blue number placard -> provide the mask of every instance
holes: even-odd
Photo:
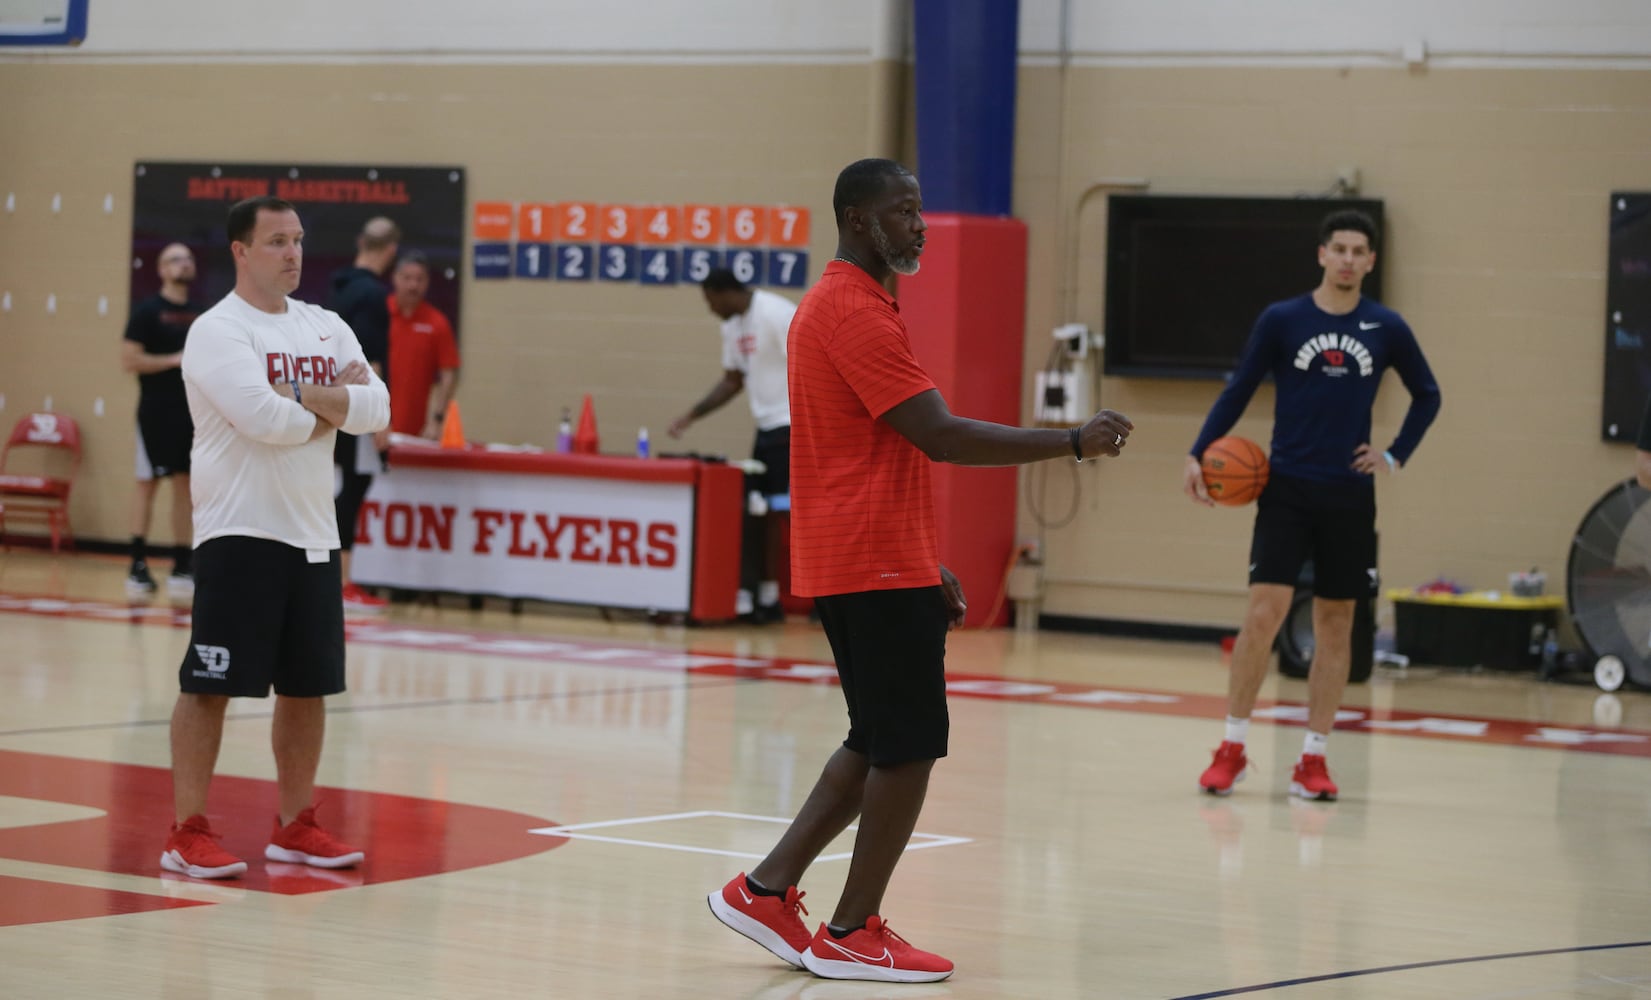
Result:
[[[557,244],[555,248],[555,275],[558,280],[567,281],[588,281],[592,279],[594,268],[594,249],[588,244]]]
[[[552,275],[554,258],[552,244],[540,242],[523,242],[516,245],[515,262],[515,277],[549,281]]]
[[[638,280],[638,251],[636,245],[604,244],[597,247],[597,278],[602,281],[625,282]]]
[[[689,247],[682,250],[682,278],[683,282],[700,283],[713,269],[720,268],[723,264],[722,254],[719,250],[698,247]]]
[[[641,252],[639,281],[645,285],[672,285],[678,282],[678,253],[674,248],[644,247]]]
[[[753,249],[728,250],[725,265],[739,281],[748,285],[762,283],[765,259],[762,251]]]
[[[767,259],[767,283],[772,286],[791,288],[803,288],[807,286],[808,264],[808,253],[804,251],[775,249],[768,252]]]
[[[477,279],[500,279],[509,278],[512,270],[512,256],[510,243],[475,243],[472,248],[473,258],[473,276]]]

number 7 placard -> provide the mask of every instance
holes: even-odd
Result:
[[[767,210],[768,245],[782,247],[804,247],[808,245],[810,234],[810,211],[807,207],[789,206],[777,206]]]

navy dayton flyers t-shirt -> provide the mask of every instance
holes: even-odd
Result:
[[[1414,399],[1397,437],[1386,447],[1370,442],[1377,451],[1388,450],[1401,465],[1407,461],[1439,409],[1440,395],[1435,379],[1408,325],[1398,313],[1366,297],[1345,316],[1320,310],[1310,293],[1270,305],[1258,318],[1235,373],[1210,412],[1191,454],[1199,458],[1211,442],[1227,433],[1238,420],[1264,376],[1272,375],[1276,386],[1275,419],[1269,459],[1272,474],[1326,483],[1369,483],[1371,478],[1351,468],[1356,448],[1370,439],[1372,407],[1385,370],[1393,367]]]

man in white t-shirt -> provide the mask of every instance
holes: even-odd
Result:
[[[182,353],[182,374],[195,433],[191,455],[196,584],[190,642],[179,671],[181,692],[170,720],[175,822],[159,863],[165,869],[198,878],[233,878],[247,865],[219,845],[204,814],[229,698],[276,695],[272,736],[280,802],[265,858],[332,869],[360,864],[365,853],[338,840],[315,822],[314,785],[325,729],[324,696],[344,691],[344,643],[339,530],[333,500],[333,450],[336,430],[368,435],[389,425],[388,388],[370,368],[352,329],[337,314],[288,297],[300,283],[304,231],[292,204],[268,196],[244,200],[230,209],[227,230],[237,272],[235,290],[196,319]]]
[[[797,306],[786,298],[764,290],[749,288],[727,269],[712,269],[700,284],[709,309],[721,320],[723,377],[708,394],[669,426],[668,433],[676,439],[696,420],[718,409],[746,388],[758,429],[751,457],[766,466],[764,473],[746,477],[746,495],[757,494],[748,504],[742,537],[741,582],[736,608],[742,620],[762,624],[783,622],[774,558],[777,547],[773,523],[765,516],[772,497],[789,497],[790,417],[787,377],[787,334]]]

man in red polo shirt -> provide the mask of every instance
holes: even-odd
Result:
[[[446,317],[425,300],[429,284],[429,263],[422,251],[410,250],[400,254],[392,275],[393,290],[387,302],[390,315],[388,385],[391,402],[391,431],[437,440],[448,401],[452,398],[460,364],[453,331]]]
[[[792,824],[763,862],[707,897],[716,917],[786,961],[826,978],[910,982],[940,981],[952,973],[951,961],[917,949],[890,930],[878,913],[894,867],[914,830],[934,761],[947,753],[944,653],[946,631],[962,622],[966,602],[957,579],[938,562],[930,462],[999,467],[1050,459],[1119,456],[1133,425],[1122,415],[1104,410],[1079,429],[1026,429],[955,417],[913,355],[898,305],[883,286],[892,273],[916,274],[926,238],[919,185],[911,173],[892,160],[866,159],[847,166],[837,178],[833,204],[840,238],[835,259],[802,301],[789,331],[789,389],[792,412],[792,580],[795,593],[813,597],[835,659],[849,714],[849,730]],[[859,822],[850,869],[833,918],[811,935],[802,921],[799,881],[811,862],[858,816]]]

